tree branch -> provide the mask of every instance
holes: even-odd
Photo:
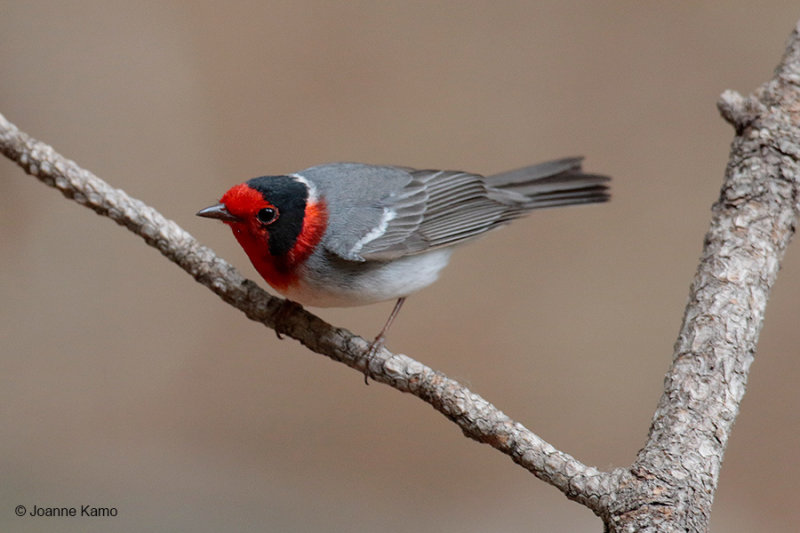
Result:
[[[711,221],[662,396],[656,409],[647,442],[630,467],[603,473],[558,450],[455,381],[406,356],[382,349],[372,359],[367,357],[368,342],[346,330],[334,327],[300,308],[293,308],[281,324],[286,333],[312,350],[343,363],[401,391],[416,395],[457,424],[467,437],[487,443],[511,457],[517,463],[600,515],[609,531],[706,531],[723,456],[744,393],[769,295],[800,213],[800,27],[796,27],[775,77],[747,99],[728,90],[717,104],[722,115],[737,130],[719,200],[713,205]],[[0,151],[30,173],[75,201],[127,227],[230,304],[244,312],[251,319],[273,328],[282,300],[270,296],[178,226],[147,205],[126,195],[22,132],[0,115]]]
[[[599,503],[612,489],[611,475],[583,464],[569,455],[556,449],[520,424],[511,419],[487,401],[457,382],[405,355],[392,353],[384,348],[371,358],[367,357],[369,342],[344,329],[334,327],[304,309],[294,306],[281,317],[281,331],[314,351],[362,372],[368,371],[370,378],[422,399],[459,426],[467,437],[492,445],[538,477],[555,486],[568,496],[599,512]],[[53,148],[28,136],[0,115],[0,151],[42,182],[57,189],[65,196],[128,228],[231,305],[245,313],[248,318],[274,329],[276,317],[283,301],[268,294],[180,227],[153,208],[117,189],[55,152]]]
[[[673,363],[665,378],[665,390],[656,410],[647,442],[630,469],[631,477],[608,512],[612,531],[636,531],[664,522],[685,531],[704,531],[708,525],[723,456],[745,390],[769,296],[797,222],[800,163],[800,26],[796,26],[789,40],[787,50],[772,80],[747,99],[732,91],[725,91],[718,105],[721,115],[737,129],[719,200],[713,205],[711,222],[673,356]]]

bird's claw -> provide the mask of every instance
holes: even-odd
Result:
[[[369,363],[373,358],[384,346],[385,338],[383,334],[380,334],[371,342],[367,350],[366,355],[366,363],[364,369],[364,380],[366,385],[369,385],[368,378],[369,380]]]

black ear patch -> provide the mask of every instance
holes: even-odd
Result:
[[[269,235],[268,245],[270,254],[274,257],[282,257],[292,250],[302,230],[308,195],[307,186],[288,176],[267,176],[250,179],[246,184],[261,193],[262,197],[276,208],[278,213],[275,221],[266,227]]]

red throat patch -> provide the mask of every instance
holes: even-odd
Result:
[[[297,267],[309,257],[321,240],[327,227],[328,214],[326,204],[322,199],[316,202],[307,204],[302,228],[295,245],[288,255],[288,261],[293,267]]]
[[[237,240],[245,251],[259,274],[274,288],[283,294],[288,287],[296,283],[299,277],[298,269],[308,258],[319,244],[327,228],[328,214],[326,203],[321,200],[314,202],[306,201],[304,211],[281,213],[282,204],[274,205],[265,199],[262,193],[247,184],[241,184],[230,189],[221,200],[229,212],[241,220],[235,221],[225,221],[231,228]],[[300,231],[290,238],[294,241],[286,243],[290,248],[279,255],[273,255],[274,243],[270,243],[270,238],[276,238],[271,225],[259,220],[258,212],[266,208],[275,211],[276,219],[280,224],[282,217],[297,215]],[[279,238],[287,238],[284,232]]]
[[[261,265],[257,265],[260,274],[267,280],[270,285],[279,291],[283,292],[298,281],[299,275],[297,269],[307,260],[321,240],[326,230],[328,217],[327,208],[324,201],[307,204],[304,215],[302,228],[294,246],[285,257],[277,258],[270,256]]]
[[[307,204],[303,220],[302,228],[293,247],[285,256],[275,257],[269,254],[266,242],[267,236],[265,230],[259,238],[254,235],[255,228],[243,228],[241,224],[234,223],[230,224],[235,236],[246,252],[257,271],[272,287],[281,292],[285,292],[287,288],[297,282],[299,276],[297,270],[308,258],[320,242],[327,227],[328,212],[324,201]]]

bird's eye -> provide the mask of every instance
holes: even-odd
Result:
[[[268,225],[274,222],[278,218],[278,213],[276,209],[272,208],[264,208],[259,210],[256,216],[259,222],[265,225]]]

